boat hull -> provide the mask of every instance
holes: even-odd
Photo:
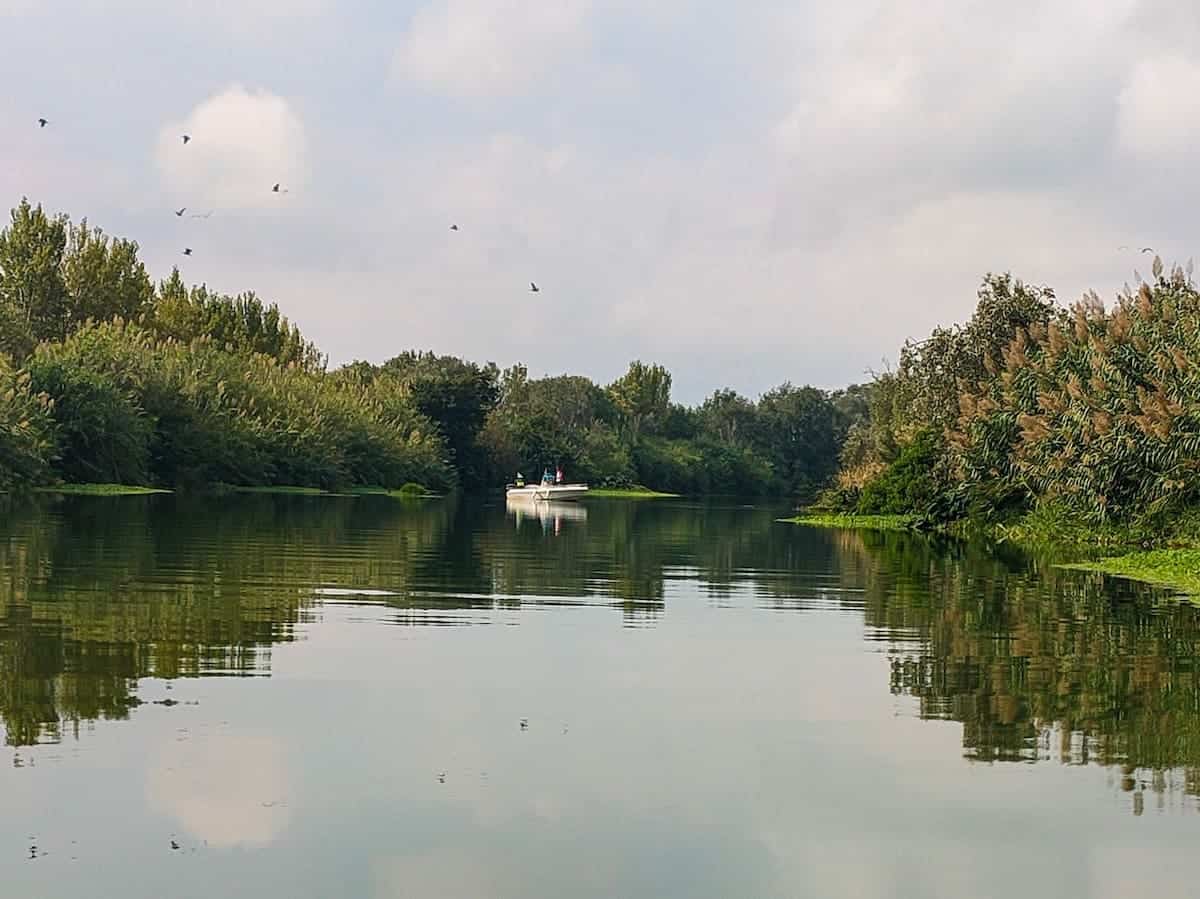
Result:
[[[554,501],[575,500],[585,495],[588,491],[587,485],[579,484],[550,486],[532,485],[521,487],[510,487],[506,489],[506,496],[510,499],[537,501]]]

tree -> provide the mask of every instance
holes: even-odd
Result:
[[[515,470],[540,470],[542,466],[561,464],[575,477],[600,484],[621,485],[632,483],[633,469],[628,447],[613,427],[617,414],[608,393],[586,377],[564,375],[530,380],[526,369],[519,365],[506,370],[500,378],[500,401],[488,417],[481,439],[490,461],[492,481],[511,477]]]
[[[702,405],[699,410],[704,432],[713,438],[729,444],[744,443],[752,439],[756,413],[755,405],[735,391],[728,389],[718,389]]]
[[[326,359],[316,346],[304,338],[300,330],[283,315],[276,304],[267,305],[251,291],[234,297],[212,293],[203,285],[187,288],[177,269],[173,269],[171,276],[161,283],[145,323],[159,336],[186,343],[201,337],[211,338],[217,345],[230,351],[256,353],[268,356],[285,365],[295,365],[307,371],[319,371],[325,369]]]
[[[988,378],[987,365],[998,363],[1004,351],[1020,331],[1026,331],[1035,325],[1046,326],[1051,320],[1062,317],[1063,312],[1055,303],[1052,289],[1029,286],[1007,274],[1001,275],[988,274],[980,288],[975,313],[965,326],[939,327],[924,341],[906,344],[901,350],[898,380],[902,432],[897,436],[902,443],[929,424],[946,429],[953,426],[959,414],[958,399],[960,386],[976,384]]]
[[[499,371],[493,363],[481,366],[450,356],[438,356],[432,353],[406,352],[387,361],[377,370],[377,376],[395,378],[407,388],[417,409],[436,424],[450,452],[452,462],[457,468],[465,486],[476,486],[485,482],[487,470],[485,455],[478,442],[479,434],[490,411],[495,407],[500,395],[498,383]]]
[[[836,472],[838,456],[845,436],[845,430],[837,410],[826,394],[812,386],[798,387],[786,383],[762,396],[758,404],[754,442],[761,453],[771,464],[792,495],[807,496],[824,486]]]
[[[15,307],[7,302],[0,300],[0,355],[6,354],[18,363],[26,358],[37,343],[27,320]]]
[[[70,227],[68,244],[62,263],[63,282],[68,295],[66,329],[72,330],[88,320],[105,321],[118,317],[135,320],[148,309],[154,297],[154,288],[142,262],[138,258],[138,245],[133,241],[109,238],[101,230],[91,228],[85,219],[77,226]]]
[[[6,304],[23,321],[35,340],[61,339],[65,336],[68,316],[68,294],[62,274],[63,257],[67,243],[67,220],[65,216],[48,217],[40,205],[33,207],[24,199],[12,212],[10,226],[0,231],[0,303]]]
[[[631,363],[626,374],[609,385],[607,391],[625,427],[631,442],[636,444],[642,433],[666,415],[669,406],[672,376],[664,367],[657,365],[647,365],[638,360]]]

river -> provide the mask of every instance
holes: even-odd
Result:
[[[809,529],[776,521],[786,510],[724,502],[590,500],[556,509],[507,509],[503,500],[247,495],[0,499],[0,720],[7,754],[0,766],[0,875],[6,897],[253,897],[1054,897],[1193,896],[1200,867],[1199,611],[1156,590],[1053,568],[1015,554],[903,535]]]

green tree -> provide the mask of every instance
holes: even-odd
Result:
[[[637,360],[631,363],[625,375],[613,382],[607,389],[631,442],[635,445],[644,431],[651,430],[655,422],[665,417],[669,407],[672,376],[663,366],[646,364]]]
[[[70,227],[68,243],[62,264],[63,283],[68,294],[67,329],[71,330],[88,320],[103,321],[118,317],[134,320],[149,308],[154,296],[153,285],[138,255],[138,245],[131,240],[111,239],[100,230],[91,228],[84,219],[79,225]]]
[[[706,399],[699,410],[703,431],[713,439],[729,444],[746,444],[755,437],[756,408],[751,402],[731,389],[719,389]]]
[[[203,285],[188,288],[175,268],[170,277],[161,282],[145,323],[159,337],[186,343],[201,337],[211,338],[219,347],[232,351],[264,354],[285,365],[295,365],[308,371],[324,370],[326,359],[314,344],[305,339],[299,329],[282,314],[277,304],[266,304],[252,292],[231,296],[213,294]]]
[[[757,448],[770,463],[790,494],[796,496],[811,496],[828,483],[837,470],[838,458],[845,436],[845,426],[836,408],[825,393],[813,387],[797,387],[786,383],[762,396],[757,406],[754,441]]]
[[[6,354],[12,359],[19,362],[29,355],[36,344],[29,322],[15,307],[6,301],[0,299],[0,354]]]
[[[406,352],[389,360],[373,373],[375,377],[395,378],[407,390],[416,409],[435,424],[446,443],[451,459],[464,485],[477,487],[487,480],[486,454],[477,440],[487,417],[499,399],[498,370],[494,363],[482,366],[454,357],[418,352]]]
[[[67,242],[68,223],[65,216],[49,217],[40,206],[33,207],[24,199],[12,212],[9,226],[0,231],[0,303],[7,305],[26,326],[35,339],[61,339],[66,335],[69,304],[68,292],[63,278],[62,265]]]

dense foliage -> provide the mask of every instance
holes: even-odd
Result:
[[[562,465],[572,478],[604,486],[646,485],[665,491],[810,497],[832,478],[846,433],[868,416],[867,395],[860,388],[834,394],[784,383],[754,402],[722,389],[696,408],[671,401],[672,375],[661,366],[637,361],[607,387],[570,375],[532,379],[521,365],[506,370],[430,353],[404,352],[378,366],[361,361],[330,372],[323,354],[277,309],[250,293],[227,297],[184,282],[177,269],[156,286],[138,258],[138,245],[21,202],[0,238],[0,488],[45,481],[317,486],[422,484],[434,488],[499,486],[523,471],[536,480],[543,468]]]
[[[713,493],[810,497],[833,476],[844,436],[860,415],[855,405],[843,403],[845,395],[785,384],[765,394],[755,403],[729,390],[719,390],[697,408],[675,404],[670,399],[671,374],[661,367],[634,361],[623,376],[605,388],[577,375],[530,379],[524,367],[514,366],[500,377],[500,399],[481,436],[493,466],[493,478],[502,478],[523,467],[536,477],[544,465],[563,464],[578,478],[604,486],[647,485],[659,490],[690,494]]]
[[[1174,514],[1200,500],[1200,294],[1184,270],[1166,271],[1156,258],[1153,281],[1122,291],[1108,309],[1093,292],[1066,309],[1054,303],[1051,291],[1031,288],[1006,276],[986,279],[975,316],[962,328],[940,329],[925,343],[905,347],[898,370],[880,377],[873,387],[869,420],[848,438],[833,503],[869,512],[909,512],[940,520],[966,516],[994,518],[1035,509],[1057,509],[1095,524]]]

